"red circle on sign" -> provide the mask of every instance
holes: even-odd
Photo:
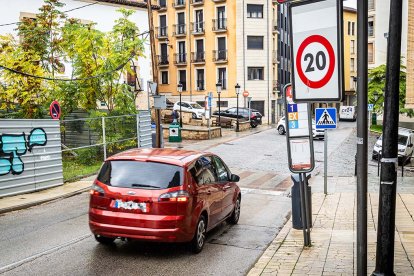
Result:
[[[61,114],[61,109],[60,105],[57,101],[53,101],[50,106],[50,110],[49,108],[51,118],[57,120],[60,118]]]
[[[308,37],[303,41],[298,49],[296,60],[296,66],[298,74],[300,78],[304,84],[311,88],[317,89],[322,87],[326,85],[332,77],[335,67],[335,56],[333,48],[329,41],[325,37],[318,35],[313,35]],[[317,81],[313,81],[308,79],[304,73],[302,69],[301,62],[303,52],[306,47],[312,43],[319,43],[323,45],[327,51],[329,56],[329,66],[326,74],[321,80]]]
[[[249,92],[248,91],[244,91],[243,94],[244,97],[248,97],[249,96]]]

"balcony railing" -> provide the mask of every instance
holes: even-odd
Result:
[[[213,53],[213,62],[227,62],[228,57],[227,52],[227,50],[214,50]]]
[[[205,52],[203,51],[199,51],[201,52],[192,52],[192,56],[191,61],[193,63],[205,63]]]
[[[177,9],[177,8],[181,8],[185,7],[186,3],[185,0],[174,0],[172,6]]]
[[[158,65],[161,66],[168,66],[169,64],[169,56],[167,55],[157,55],[158,61]]]
[[[173,25],[174,29],[173,35],[176,36],[185,36],[186,34],[186,24],[175,24],[177,25]]]
[[[204,0],[191,0],[191,3],[193,6],[200,5],[204,4]]]
[[[161,27],[157,27],[157,33],[156,35],[158,39],[167,38],[168,38],[168,31],[167,33],[168,28],[167,26],[163,26]]]
[[[212,20],[213,24],[213,26],[212,30],[216,32],[225,31],[227,30],[227,19],[225,18],[221,18],[219,19],[214,19]]]
[[[204,22],[192,22],[192,33],[195,34],[204,34]]]
[[[197,91],[204,91],[205,89],[205,81],[203,80],[198,80],[196,81],[197,87]]]
[[[175,58],[174,63],[177,65],[183,65],[187,64],[187,54],[185,53],[177,53],[176,55],[175,53]]]
[[[368,27],[368,36],[370,37],[374,36],[374,28],[372,27]]]

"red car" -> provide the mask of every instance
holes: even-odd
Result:
[[[232,174],[223,161],[217,156],[212,154],[193,151],[170,149],[133,149],[110,157],[104,163],[94,183],[90,193],[89,226],[97,241],[104,244],[112,243],[116,238],[127,238],[150,241],[169,242],[189,242],[193,251],[197,253],[201,251],[204,245],[206,232],[210,230],[225,220],[234,225],[239,221],[240,212],[241,192],[235,182],[239,182],[239,176]]]

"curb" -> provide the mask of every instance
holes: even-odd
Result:
[[[5,208],[1,209],[0,210],[0,215],[14,211],[25,209],[35,206],[39,205],[56,200],[61,199],[68,198],[85,192],[89,190],[91,188],[90,187],[86,188],[85,188],[72,192],[58,196],[41,200],[36,201],[23,204]]]

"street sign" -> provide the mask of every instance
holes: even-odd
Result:
[[[374,107],[374,104],[368,104],[368,111],[373,111]]]
[[[51,118],[55,120],[59,120],[61,115],[61,108],[59,103],[57,102],[59,101],[53,101],[51,104],[49,109]]]
[[[249,93],[246,89],[243,93],[243,97],[248,97],[249,95]]]
[[[307,103],[293,103],[291,87],[289,84],[284,87],[285,98],[285,121],[288,152],[289,170],[294,173],[300,173],[311,172],[314,167],[314,161],[311,118],[310,115],[310,105]]]
[[[149,81],[148,82],[148,87],[149,91],[147,91],[153,94],[156,92],[157,87],[157,83]]]
[[[292,49],[291,53],[292,67],[293,72],[292,77],[293,97],[295,102],[336,102],[341,101],[343,93],[343,72],[342,29],[342,0],[309,0],[311,1],[295,2],[289,6],[289,15],[291,22],[290,34]]]
[[[337,126],[337,115],[336,108],[317,108],[316,107],[315,112],[316,129],[335,129]]]

